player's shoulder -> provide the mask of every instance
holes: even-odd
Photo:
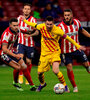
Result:
[[[58,24],[59,27],[63,24],[65,23],[62,21]]]
[[[45,23],[42,23],[37,25],[40,25],[38,26],[45,27]]]
[[[13,34],[10,29],[10,27],[8,27],[4,30],[3,34],[10,35],[12,35]]]
[[[73,21],[76,22],[80,23],[79,19],[75,18],[74,17]]]
[[[3,33],[7,32],[7,34],[10,30],[8,26],[4,31]]]
[[[53,31],[57,31],[61,29],[58,27],[58,26],[54,25],[53,27]]]

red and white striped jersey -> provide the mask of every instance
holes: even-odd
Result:
[[[66,34],[79,44],[80,44],[78,39],[78,35],[79,29],[82,29],[81,25],[79,20],[75,19],[74,18],[72,24],[68,25],[63,21],[58,25],[64,32]],[[77,48],[71,43],[67,40],[66,39],[62,39],[61,42],[61,52],[64,53],[70,53],[77,50]]]
[[[17,47],[14,47],[14,43],[15,43],[18,37],[18,33],[13,33],[10,28],[9,26],[3,33],[1,37],[1,46],[3,43],[7,43],[8,45],[8,49],[12,52],[16,52],[17,51]]]
[[[26,46],[33,47],[34,46],[34,42],[32,37],[25,38],[24,35],[28,30],[29,30],[33,31],[34,29],[34,28],[26,24],[25,22],[21,21],[21,19],[22,18],[18,17],[19,27],[21,32],[20,32],[19,36],[18,43],[22,44]],[[36,19],[33,17],[31,16],[28,18],[26,19],[30,22],[32,22],[36,23]]]

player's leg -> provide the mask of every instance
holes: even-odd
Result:
[[[26,62],[29,72],[31,72],[32,64],[32,60],[26,57]]]
[[[70,91],[66,84],[64,77],[62,73],[59,69],[59,63],[60,62],[56,61],[54,63],[53,61],[52,68],[54,73],[58,78],[61,83],[65,86],[65,90],[66,92],[70,92]]]
[[[50,69],[50,65],[48,63],[48,58],[46,57],[40,56],[40,60],[38,66],[38,77],[40,84],[38,88],[37,87],[36,91],[39,92],[46,86],[46,83],[44,79],[44,72],[48,71]]]
[[[34,47],[27,47],[27,45],[25,49],[26,53],[25,52],[26,56],[26,60],[27,68],[30,74],[32,66],[32,61],[31,60],[34,56]],[[27,79],[25,83],[28,84],[28,83]],[[31,78],[31,80],[32,80],[32,79]],[[33,83],[33,82],[32,81],[32,83]]]
[[[83,62],[83,64],[89,74],[90,72],[90,68],[89,61],[85,61],[87,62]]]
[[[74,73],[73,74],[72,64],[70,63],[66,65],[67,69],[67,74],[70,81],[73,87],[73,92],[78,92],[78,90],[77,86],[75,82]]]
[[[73,87],[73,92],[78,92],[78,90],[75,80],[72,66],[72,53],[68,53],[64,55],[63,56],[63,60],[66,66],[67,70],[67,75]]]
[[[36,89],[35,85],[33,83],[29,72],[27,68],[27,66],[23,60],[23,62],[19,61],[18,63],[21,65],[22,69],[22,71],[25,77],[28,81],[30,86],[30,90],[33,91],[37,90]]]
[[[19,74],[19,69],[21,68],[20,64],[17,63],[15,60],[13,60],[14,59],[14,57],[11,58],[11,57],[9,57],[8,55],[4,54],[1,55],[1,58],[7,64],[10,65],[11,67],[14,68],[14,71],[13,74],[14,74],[14,81],[13,81],[13,85],[17,88],[17,90],[19,90],[19,91],[23,91],[23,89],[21,88],[20,84],[18,84],[18,74]],[[21,60],[21,58],[18,60],[17,61]],[[13,59],[12,58],[13,58]]]
[[[86,69],[89,74],[90,72],[90,67],[89,62],[86,55],[83,51],[80,52],[81,51],[76,51],[80,53],[78,53],[78,60],[79,58],[81,63],[82,61],[82,64]]]
[[[53,53],[51,58],[52,60],[51,64],[52,62],[52,67],[53,71],[58,78],[61,83],[65,86],[65,90],[66,92],[70,92],[70,91],[66,84],[64,77],[62,73],[59,69],[59,64],[61,63],[60,52],[56,51],[58,52],[55,52]]]
[[[30,74],[32,66],[31,59],[30,59],[26,57],[26,60],[27,68]],[[28,85],[29,84],[27,80],[25,80],[27,81],[24,83]]]
[[[24,45],[20,44],[18,44],[17,48],[18,46],[18,54],[20,54],[20,56],[23,60],[24,54],[25,51],[24,50]],[[21,85],[23,82],[23,73],[21,69],[19,72],[19,75],[18,80]]]
[[[12,68],[19,70],[20,69],[20,65],[16,62],[14,61],[7,55],[2,52],[0,56],[1,56],[0,59],[5,62],[5,63],[10,65]]]
[[[19,71],[19,75],[18,80],[21,85],[23,82],[23,73],[21,68]],[[23,60],[24,55],[25,54],[20,54],[20,56]]]

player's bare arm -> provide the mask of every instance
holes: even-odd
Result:
[[[34,36],[36,36],[40,33],[39,32],[37,29],[34,33],[26,34],[24,34],[25,39],[26,38]]]
[[[90,33],[89,33],[83,28],[81,31],[81,33],[87,37],[89,37],[90,39]]]
[[[9,50],[8,50],[7,46],[8,48],[8,44],[7,43],[3,43],[2,46],[2,48],[3,52],[14,57],[18,59],[20,59],[20,56],[13,53]]]

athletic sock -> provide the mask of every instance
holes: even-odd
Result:
[[[44,86],[45,81],[44,80],[44,73],[42,73],[38,75],[38,78],[42,86],[43,84]]]
[[[73,87],[76,87],[77,86],[74,79],[74,75],[73,71],[68,71],[67,69],[67,74],[70,81]]]
[[[30,74],[28,70],[29,69],[24,69],[22,70],[25,77],[29,83],[30,85],[34,85]]]
[[[15,84],[16,83],[18,83],[18,82],[19,70],[14,69],[13,72],[13,76]]]
[[[30,72],[31,72],[32,64],[28,65],[27,63],[27,67],[29,71]]]
[[[63,74],[60,72],[56,74],[60,82],[65,86],[66,86],[66,84]]]
[[[23,75],[23,74],[22,70],[19,70],[19,75]]]

